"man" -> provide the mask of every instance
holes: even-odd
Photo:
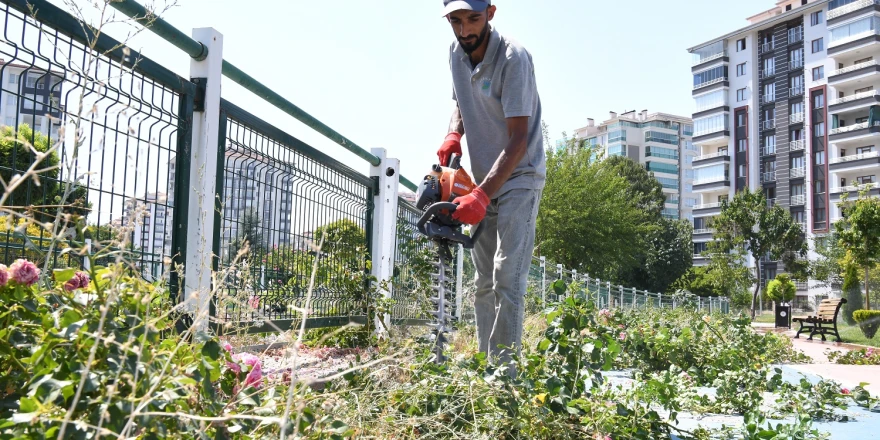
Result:
[[[466,224],[479,224],[483,230],[472,253],[476,269],[476,285],[475,308],[480,350],[501,362],[509,361],[511,353],[503,348],[519,350],[522,335],[527,277],[534,247],[535,223],[545,178],[545,162],[541,128],[541,107],[531,55],[519,44],[503,36],[489,24],[497,11],[491,0],[444,0],[444,13],[457,38],[451,47],[450,61],[456,105],[447,136],[438,153],[440,163],[445,165],[453,153],[461,154],[461,137],[466,134],[473,176],[480,186],[471,194],[453,201],[459,205],[453,217]]]

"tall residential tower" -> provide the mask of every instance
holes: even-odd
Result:
[[[880,92],[880,68],[875,57],[880,57],[880,0],[782,0],[772,9],[749,18],[750,25],[689,49],[693,56],[694,142],[701,154],[694,161],[694,192],[699,200],[694,210],[695,264],[706,264],[700,254],[712,238],[711,219],[720,212],[720,202],[747,188],[763,190],[769,203],[784,207],[803,227],[813,249],[815,239],[827,235],[841,214],[837,205],[842,193],[854,193],[866,187],[880,194],[875,182],[880,168]],[[808,305],[833,292],[815,283],[800,283],[797,302]],[[775,262],[765,260],[762,283],[785,269]]]

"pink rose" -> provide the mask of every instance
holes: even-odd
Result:
[[[9,269],[12,280],[18,284],[26,286],[30,286],[38,281],[40,274],[40,270],[33,263],[23,259],[17,259]]]
[[[870,357],[873,356],[874,352],[874,350],[873,348],[869,348],[866,353],[866,357]],[[0,282],[0,285],[2,285],[2,282]],[[0,267],[2,267],[1,265]]]
[[[0,264],[0,287],[1,287],[7,284],[9,277],[9,272],[7,266]]]
[[[252,386],[257,387],[262,379],[262,373],[260,364],[256,364],[252,370],[248,374],[245,380],[244,386]]]
[[[228,342],[224,342],[222,347],[228,352],[232,353],[232,346]]]
[[[621,341],[625,341],[626,339],[626,334],[625,332],[621,332],[619,335],[620,342]]]
[[[234,362],[227,362],[227,367],[231,370],[235,372],[237,374],[241,372],[241,368],[239,364]]]
[[[73,291],[77,289],[84,289],[88,287],[90,282],[90,279],[87,273],[80,271],[75,273],[74,277],[67,281],[64,286],[65,290],[69,292]]]
[[[847,388],[842,388],[841,390],[841,394],[846,395],[852,394],[851,393],[851,391]]]
[[[260,298],[254,295],[252,295],[249,300],[249,304],[251,308],[255,309],[259,308],[260,300]]]

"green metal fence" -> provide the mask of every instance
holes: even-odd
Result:
[[[228,276],[218,297],[217,318],[223,323],[255,323],[250,330],[255,332],[285,330],[301,323],[313,270],[315,274],[307,327],[336,326],[364,318],[365,293],[368,289],[369,236],[372,210],[373,180],[358,173],[325,154],[227,101],[221,103],[221,125],[223,144],[218,161],[218,182],[222,182],[220,227],[215,241],[220,267]]]
[[[175,166],[175,159],[189,147],[191,133],[186,110],[191,108],[195,90],[193,84],[102,33],[99,37],[64,11],[43,0],[4,0],[0,5],[3,30],[0,34],[0,115],[0,174],[9,189],[16,174],[28,177],[2,203],[0,235],[0,263],[7,264],[17,258],[29,258],[44,267],[83,267],[86,242],[103,263],[114,261],[123,253],[132,270],[153,281],[167,275],[174,254],[181,254],[185,245],[174,232],[180,211],[174,192],[174,177],[183,171]],[[62,220],[53,231],[27,219],[50,225],[57,218]],[[73,228],[79,221],[85,230]],[[47,155],[39,161],[37,152]]]

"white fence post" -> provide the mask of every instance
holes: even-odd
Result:
[[[607,300],[608,300],[606,308],[611,309],[612,307],[612,300],[611,285],[610,281],[606,281],[607,293]]]
[[[542,305],[546,306],[546,294],[547,290],[546,283],[546,257],[540,256],[541,279],[542,293]]]
[[[455,305],[456,309],[455,316],[459,321],[462,317],[463,289],[464,252],[465,252],[463,245],[458,245],[458,249],[456,263],[456,296]]]
[[[563,279],[563,272],[564,268],[562,264],[557,264],[557,268],[558,278],[556,278],[560,280]]]
[[[380,159],[380,165],[370,167],[370,176],[378,179],[378,194],[374,194],[374,205],[371,243],[372,257],[372,274],[379,282],[387,281],[388,288],[383,295],[390,300],[393,290],[393,286],[391,282],[393,277],[395,244],[397,239],[396,230],[398,210],[398,191],[400,172],[400,160],[387,157],[386,150],[382,148],[372,148],[371,153]],[[383,317],[376,316],[377,329],[390,328],[391,324],[391,315],[386,313]]]
[[[91,270],[91,261],[89,257],[92,255],[92,239],[85,239],[86,255],[83,262],[83,266],[84,270],[89,271]]]
[[[213,28],[197,28],[192,30],[192,37],[207,47],[209,56],[201,61],[190,59],[190,78],[201,78],[205,83],[204,110],[193,112],[192,129],[192,141],[190,158],[178,158],[190,161],[189,189],[189,206],[186,214],[187,230],[187,251],[184,257],[185,265],[184,288],[186,310],[194,314],[194,326],[196,331],[203,332],[208,330],[210,303],[212,291],[213,247],[214,224],[215,218],[216,180],[219,145],[220,106],[223,53],[223,36]]]

